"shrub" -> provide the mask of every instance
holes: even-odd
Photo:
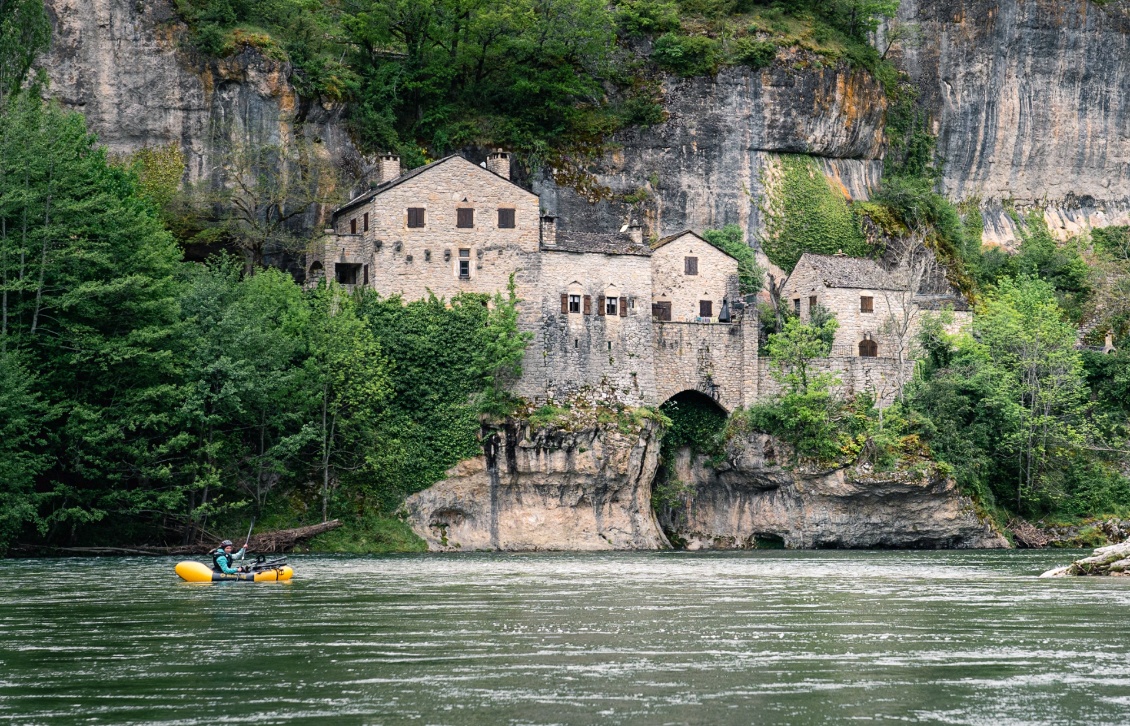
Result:
[[[774,43],[766,41],[760,41],[750,38],[740,38],[734,44],[732,55],[734,61],[748,66],[754,69],[760,69],[770,66],[776,58],[777,47]]]
[[[716,40],[701,36],[683,36],[672,33],[667,33],[656,40],[652,52],[652,59],[663,68],[684,77],[711,75],[715,73],[721,59],[720,45]]]

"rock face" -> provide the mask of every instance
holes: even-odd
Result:
[[[921,45],[904,49],[899,60],[913,77],[932,116],[940,156],[944,161],[944,189],[954,199],[979,199],[985,212],[985,241],[1010,244],[1015,240],[1014,223],[1002,206],[1003,201],[1019,209],[1044,208],[1049,225],[1063,233],[1130,221],[1130,5],[1123,0],[1101,6],[1089,0],[902,0],[899,20],[920,26]]]
[[[112,153],[130,153],[142,147],[178,143],[187,157],[186,181],[211,180],[221,182],[217,156],[220,149],[249,144],[276,146],[290,142],[299,126],[320,152],[353,177],[364,164],[344,129],[341,106],[327,106],[301,99],[289,81],[289,64],[274,60],[249,47],[225,59],[206,59],[186,46],[188,31],[167,0],[45,0],[54,26],[50,51],[38,62],[50,76],[49,94],[65,106],[85,114],[89,128]],[[317,211],[305,222],[308,229],[322,223]]]
[[[929,470],[925,473],[873,473],[859,467],[803,474],[785,470],[776,462],[783,453],[771,436],[753,434],[729,447],[726,463],[710,469],[704,457],[692,457],[688,449],[680,452],[674,469],[678,479],[691,487],[683,508],[673,519],[676,535],[690,549],[746,549],[768,542],[782,543],[786,548],[1008,548],[1007,541],[977,515],[971,500],[958,492],[953,480]]]
[[[878,183],[881,170],[882,129],[887,103],[883,91],[870,74],[843,66],[818,66],[800,57],[757,72],[745,67],[724,68],[715,78],[666,78],[662,84],[667,121],[649,128],[624,131],[614,139],[615,151],[599,161],[594,171],[597,181],[610,189],[611,198],[592,203],[571,189],[556,186],[545,178],[534,185],[548,211],[557,214],[563,227],[599,232],[619,228],[633,215],[643,222],[648,232],[663,236],[687,229],[700,230],[735,223],[744,227],[750,240],[761,226],[757,200],[762,190],[764,169],[775,154],[804,152],[821,158],[826,172],[852,198],[866,198],[870,188]],[[629,203],[625,195],[646,199]]]
[[[505,550],[509,551],[562,550],[659,549],[669,546],[651,510],[651,483],[658,465],[659,431],[655,423],[646,420],[639,429],[626,434],[613,425],[592,427],[573,432],[552,428],[531,430],[527,425],[509,425],[484,436],[484,455],[455,466],[444,480],[408,498],[404,504],[412,528],[435,551]]]

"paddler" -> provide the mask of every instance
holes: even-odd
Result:
[[[246,543],[238,552],[232,553],[233,543],[229,540],[224,540],[219,547],[212,553],[213,563],[213,569],[218,572],[222,572],[228,574],[235,574],[243,571],[243,568],[237,568],[233,566],[233,561],[238,560],[243,560],[245,556],[247,548]]]

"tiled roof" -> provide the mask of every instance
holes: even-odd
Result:
[[[558,229],[556,233],[556,243],[543,245],[543,250],[557,250],[571,252],[581,252],[617,255],[627,255],[650,256],[652,249],[644,242],[636,242],[628,234],[616,232],[608,233],[602,233],[582,232]]]
[[[805,252],[798,262],[794,270],[807,266],[816,270],[817,276],[826,287],[837,288],[898,290],[900,286],[891,277],[875,260],[837,255],[819,255]]]

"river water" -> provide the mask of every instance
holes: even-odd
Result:
[[[1130,724],[1130,579],[1037,580],[1036,574],[1077,557],[1075,552],[755,552],[737,553],[484,554],[348,558],[295,556],[296,579],[292,583],[190,585],[175,578],[172,559],[0,560],[0,721],[22,724],[126,723],[561,724],[817,724],[859,721],[964,724]]]

